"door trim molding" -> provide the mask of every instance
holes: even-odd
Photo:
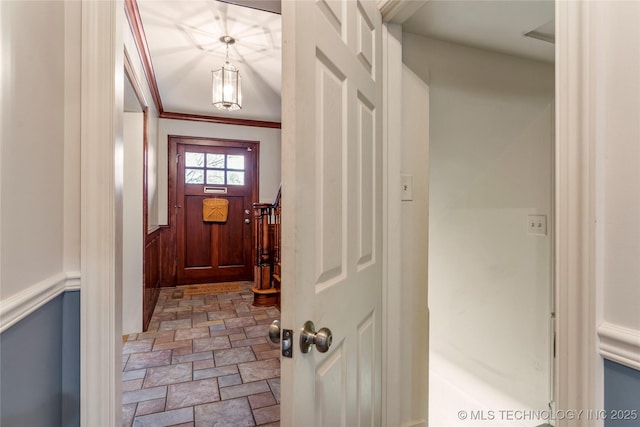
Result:
[[[390,23],[401,24],[411,17],[415,12],[423,6],[423,2],[411,0],[377,0],[377,6],[381,13],[384,23]]]
[[[382,338],[383,342],[382,367],[382,415],[383,425],[400,425],[401,417],[402,392],[400,388],[401,368],[400,364],[402,344],[400,334],[396,332],[401,330],[401,297],[398,284],[402,282],[401,259],[401,233],[396,232],[396,227],[401,221],[400,188],[401,151],[397,140],[402,134],[402,30],[399,24],[383,24],[382,42],[383,56],[383,130],[383,241],[388,242],[383,247],[383,301]]]
[[[603,407],[603,391],[602,360],[598,353],[596,326],[597,319],[596,284],[596,210],[595,129],[594,125],[596,116],[594,70],[592,6],[590,2],[556,1],[556,184],[556,240],[555,244],[556,322],[555,400],[557,410],[599,409]],[[584,418],[570,425],[593,425],[593,421]],[[568,420],[560,420],[558,427],[568,426]]]
[[[124,6],[121,0],[107,2],[84,0],[82,4],[81,27],[82,40],[81,59],[81,114],[80,118],[81,160],[80,182],[81,210],[81,275],[82,279],[80,321],[80,375],[81,387],[80,418],[82,426],[121,425],[122,411],[121,401],[122,261],[122,161],[116,161],[116,153],[122,153],[124,62],[123,36]]]
[[[197,145],[209,147],[234,147],[238,148],[251,147],[255,154],[255,158],[256,166],[254,180],[254,185],[252,198],[254,203],[259,202],[260,186],[260,141],[191,136],[177,135],[168,135],[168,181],[168,212],[166,232],[168,240],[162,242],[161,252],[173,254],[168,259],[177,259],[177,213],[174,207],[178,204],[177,197],[177,159],[178,145]],[[175,267],[172,276],[165,275],[166,278],[170,278],[171,282],[164,284],[171,286],[177,285],[177,271]]]

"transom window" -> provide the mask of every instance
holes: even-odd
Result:
[[[228,185],[245,185],[245,168],[244,155],[230,154],[220,154],[189,152],[185,152],[185,184]]]

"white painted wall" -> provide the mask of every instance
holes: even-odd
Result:
[[[605,343],[608,358],[640,370],[640,246],[640,25],[640,4],[636,2],[617,2],[613,4],[598,4],[596,25],[594,30],[599,34],[597,48],[594,55],[598,65],[594,73],[594,95],[599,114],[594,133],[597,146],[597,206],[598,280],[600,303],[599,310],[601,315],[600,334]]]
[[[237,126],[200,122],[163,119],[159,121],[157,154],[158,158],[158,165],[166,165],[168,161],[168,136],[173,135],[232,139],[256,141],[260,142],[259,202],[272,203],[275,199],[280,183],[280,154],[281,150],[280,137],[281,133],[280,129],[276,129],[242,126]],[[159,224],[167,224],[168,182],[168,168],[163,166],[158,168],[158,190]]]
[[[498,390],[508,390],[510,396],[530,408],[545,409],[549,400],[549,323],[551,288],[551,237],[527,235],[527,214],[545,214],[551,224],[552,204],[552,180],[554,69],[552,65],[437,41],[408,33],[403,33],[403,60],[430,88],[430,209],[429,262],[430,350]],[[430,395],[438,394],[438,390],[430,389]]]
[[[65,129],[64,152],[64,263],[64,272],[80,272],[80,266],[80,169],[80,120],[81,50],[81,2],[65,2],[65,80],[64,84],[65,96]]]
[[[54,276],[64,273],[66,267],[77,269],[79,264],[76,240],[79,236],[79,222],[72,224],[65,220],[67,214],[77,220],[78,184],[71,182],[78,166],[73,157],[79,144],[75,129],[65,129],[66,96],[75,97],[79,86],[66,87],[67,59],[73,66],[78,52],[68,52],[65,43],[65,2],[0,2],[2,55],[1,83],[0,220],[0,297],[2,301]],[[65,159],[70,161],[68,174],[65,176]],[[77,70],[69,69],[70,74],[77,75]],[[76,28],[71,22],[69,31]],[[72,253],[65,257],[65,249]],[[64,239],[68,231],[70,239]],[[70,186],[66,192],[65,182]]]
[[[123,218],[123,326],[123,334],[142,332],[143,284],[143,253],[144,249],[143,232],[143,136],[144,114],[140,112],[125,112],[123,124],[124,152]]]

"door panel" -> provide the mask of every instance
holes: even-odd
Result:
[[[219,267],[234,267],[244,265],[246,261],[245,247],[246,243],[243,235],[248,226],[244,220],[247,218],[252,219],[252,214],[248,215],[243,213],[245,206],[244,198],[238,197],[228,197],[229,205],[228,214],[227,227],[219,227],[215,230],[217,240],[225,243],[223,248],[220,248],[217,258]]]
[[[206,223],[202,221],[202,204],[204,197],[193,196],[185,199],[182,208],[184,211],[185,218],[184,255],[184,268],[206,268],[211,266],[212,254],[212,250],[210,224]]]
[[[238,146],[218,146],[178,142],[177,146],[176,199],[177,283],[181,284],[249,280],[253,280],[253,246],[252,207],[257,195],[257,164],[255,143],[234,143]],[[207,222],[203,217],[203,201],[209,198],[220,198],[228,201],[227,219],[223,222]]]
[[[381,425],[382,216],[381,109],[381,17],[373,1],[352,1],[283,2],[283,73],[289,77],[283,83],[283,194],[289,202],[283,205],[283,326],[294,330],[294,357],[282,360],[282,406],[281,417],[283,425],[350,426]],[[307,319],[313,321],[318,328],[327,327],[333,331],[333,343],[328,352],[302,354],[297,345],[299,338],[296,334]]]

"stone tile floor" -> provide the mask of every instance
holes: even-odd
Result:
[[[213,426],[279,426],[280,380],[279,345],[271,343],[268,337],[268,326],[281,315],[275,307],[253,307],[252,283],[244,283],[240,292],[221,293],[201,295],[179,295],[174,287],[162,289],[147,332],[129,335],[123,347],[122,365],[123,409],[123,426],[143,427],[184,426],[204,427]]]

